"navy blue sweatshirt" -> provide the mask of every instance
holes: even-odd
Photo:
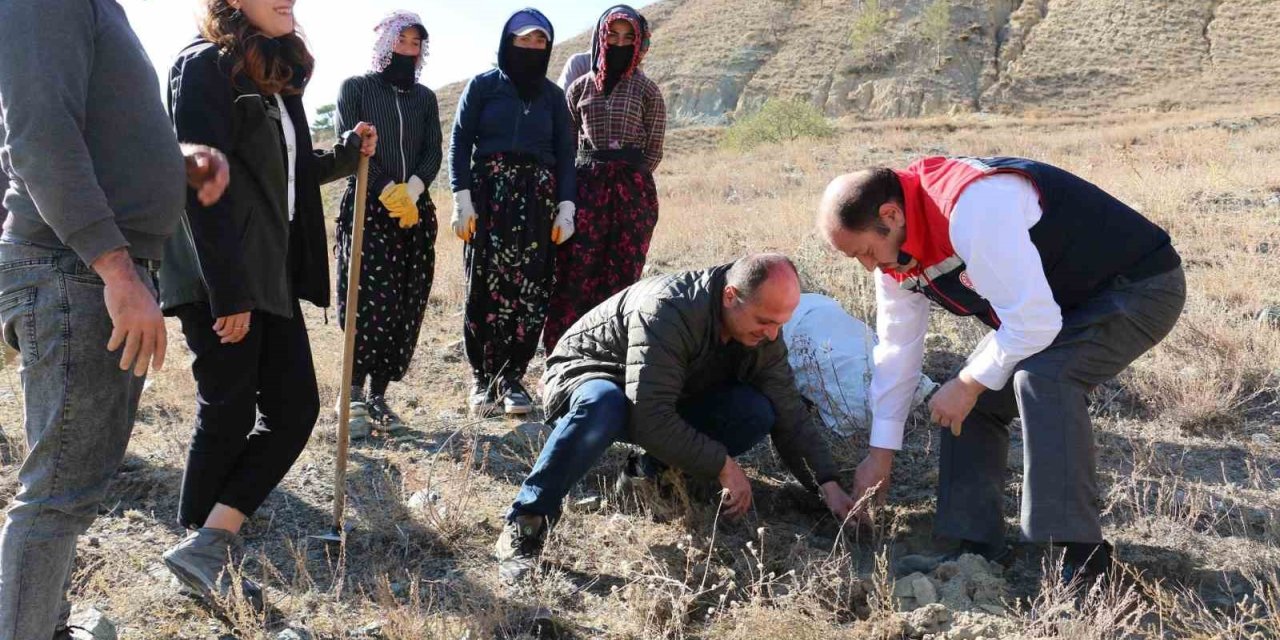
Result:
[[[544,79],[542,91],[531,103],[524,103],[511,80],[501,69],[493,69],[473,77],[468,83],[459,101],[452,131],[450,150],[451,187],[454,192],[471,189],[471,165],[497,153],[512,152],[536,156],[543,165],[553,170],[556,180],[558,201],[574,201],[577,196],[575,158],[577,141],[563,91],[551,81]],[[498,59],[510,45],[505,24]],[[546,23],[547,32],[553,35],[550,24]]]

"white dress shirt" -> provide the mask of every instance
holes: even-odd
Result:
[[[1001,321],[1000,329],[971,356],[963,371],[989,389],[1002,390],[1019,362],[1049,346],[1062,328],[1062,314],[1050,290],[1038,252],[1028,232],[1042,217],[1038,191],[1029,180],[1017,174],[1002,173],[978,179],[963,190],[951,215],[949,234],[954,250],[963,261],[974,290],[989,302]],[[896,450],[902,447],[904,426],[921,371],[930,304],[926,296],[904,289],[888,275],[875,272],[878,343],[874,351],[875,368],[870,389],[872,414],[870,446]]]

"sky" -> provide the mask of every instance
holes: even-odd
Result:
[[[490,68],[495,58],[501,28],[511,13],[532,4],[548,16],[557,32],[557,40],[565,40],[592,27],[600,14],[619,0],[366,0],[298,0],[295,6],[296,18],[318,63],[304,101],[313,118],[316,108],[336,101],[337,90],[344,79],[368,71],[374,37],[372,29],[390,10],[403,9],[419,13],[430,33],[430,52],[421,81],[433,89],[464,79]],[[175,55],[196,36],[194,15],[200,0],[119,0],[160,75],[166,74]],[[629,4],[639,8],[653,0],[632,0]]]

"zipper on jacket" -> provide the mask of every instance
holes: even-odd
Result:
[[[407,158],[404,146],[404,141],[405,137],[404,130],[404,124],[400,101],[400,92],[394,88],[392,88],[395,101],[399,123],[399,148],[402,160],[402,183],[407,183]]]

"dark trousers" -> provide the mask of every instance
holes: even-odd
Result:
[[[1161,340],[1172,329],[1183,309],[1186,282],[1181,267],[1167,273],[1135,282],[1122,278],[1087,302],[1064,312],[1061,332],[1048,348],[1022,361],[1004,389],[984,392],[964,423],[959,438],[942,429],[936,534],[943,537],[1004,545],[1003,503],[1009,448],[1009,424],[1021,416],[1024,442],[1024,473],[1021,506],[1021,535],[1031,542],[1102,542],[1093,434],[1087,395],[1095,386],[1109,380]]]
[[[531,473],[522,486],[508,515],[535,514],[555,518],[560,514],[563,500],[573,486],[587,473],[614,442],[626,441],[632,404],[620,386],[608,380],[590,380],[579,385],[570,396],[568,412],[558,419]],[[733,383],[678,404],[677,411],[692,427],[724,445],[730,457],[736,457],[749,451],[771,431],[776,417],[771,403],[766,396],[748,385]],[[662,466],[660,462],[650,459],[646,467]]]
[[[188,528],[201,527],[215,504],[222,503],[250,516],[257,509],[303,451],[319,414],[319,399],[313,362],[306,328],[299,304],[295,301],[291,319],[253,311],[250,331],[240,343],[222,344],[212,328],[215,321],[206,304],[191,304],[177,310],[189,348],[195,355],[193,373],[197,387],[197,419],[181,490],[179,523]]]

